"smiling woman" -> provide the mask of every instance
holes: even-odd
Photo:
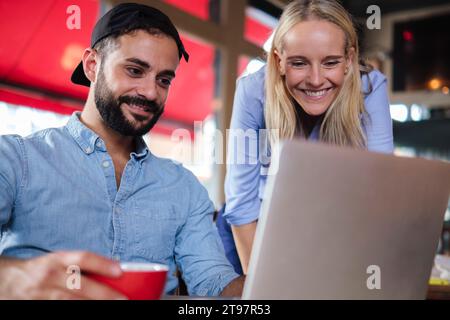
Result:
[[[323,115],[320,125],[320,140],[339,145],[362,147],[366,144],[360,117],[364,112],[364,106],[360,72],[368,74],[369,68],[359,62],[359,49],[357,35],[350,16],[336,1],[294,1],[284,12],[279,25],[274,35],[273,45],[268,57],[266,97],[266,121],[267,127],[279,129],[280,138],[292,138],[296,133],[308,137],[308,132],[302,131],[301,118],[295,116],[296,110],[301,109],[307,114],[313,116]]]
[[[290,139],[297,137],[338,145],[389,153],[393,152],[392,120],[390,116],[385,77],[379,71],[372,71],[360,61],[357,35],[351,17],[345,9],[335,0],[297,0],[290,3],[284,10],[273,36],[272,46],[269,52],[266,67],[255,73],[239,79],[234,102],[231,129],[255,130],[268,129],[270,146],[274,147],[280,139]],[[259,161],[262,152],[266,149],[264,141],[257,141],[251,142],[265,149],[255,150],[241,146],[229,140],[229,155],[245,160],[245,164],[236,164],[229,158],[225,183],[226,205],[223,215],[231,227],[244,274],[247,267],[269,167]],[[226,248],[235,244],[225,243]]]
[[[280,52],[273,50],[279,66],[281,76],[285,76],[285,83],[289,93],[308,115],[319,115],[324,113],[335,99],[338,91],[343,85],[346,71],[353,58],[354,49],[350,50],[350,55],[346,57],[344,51],[345,36],[342,30],[329,22],[318,20],[312,20],[299,23],[287,32]],[[307,44],[314,44],[313,47]]]

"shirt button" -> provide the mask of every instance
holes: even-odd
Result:
[[[120,214],[121,213],[121,209],[120,208],[116,208],[115,211],[116,214]]]
[[[110,165],[111,164],[107,161],[104,161],[102,164],[102,165],[104,168],[108,168]]]
[[[88,146],[85,150],[86,153],[91,153],[92,151],[93,150],[89,147]]]
[[[101,148],[102,146],[102,142],[100,141],[99,140],[96,144],[97,147]]]

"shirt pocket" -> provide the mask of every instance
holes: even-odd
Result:
[[[164,202],[159,202],[145,201],[147,203],[135,202],[134,213],[132,218],[132,222],[134,234],[134,244],[138,255],[147,260],[148,259],[154,262],[163,262],[172,259],[174,252],[176,233],[180,219],[177,217],[175,208],[172,204]]]

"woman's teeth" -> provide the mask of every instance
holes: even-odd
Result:
[[[320,91],[302,90],[304,91],[306,95],[314,97],[317,97],[325,95],[331,88],[327,88],[329,89],[320,90]]]

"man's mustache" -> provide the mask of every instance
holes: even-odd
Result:
[[[135,105],[145,107],[148,111],[153,113],[155,114],[161,111],[162,107],[159,104],[152,100],[147,100],[147,99],[136,96],[122,96],[118,98],[119,105],[125,103],[129,105]]]

